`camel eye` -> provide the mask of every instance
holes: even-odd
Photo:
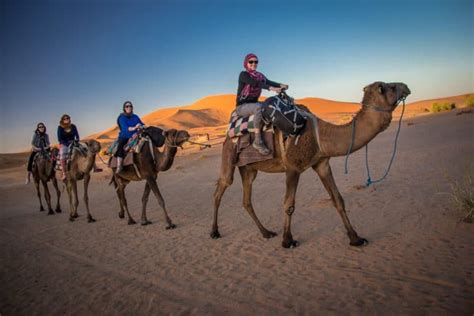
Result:
[[[385,93],[384,92],[384,90],[382,86],[380,84],[378,87],[378,92],[381,94]]]

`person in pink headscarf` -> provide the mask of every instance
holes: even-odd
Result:
[[[288,89],[288,85],[274,82],[269,80],[261,73],[256,70],[258,65],[258,57],[254,54],[250,53],[245,56],[244,63],[245,71],[240,72],[237,96],[237,102],[236,115],[244,117],[254,115],[255,139],[252,145],[263,155],[268,155],[270,152],[266,146],[261,135],[262,123],[261,105],[258,101],[263,88],[264,89],[280,93],[282,89]]]

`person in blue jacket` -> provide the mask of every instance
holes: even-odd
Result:
[[[118,146],[115,155],[117,158],[117,168],[116,172],[118,173],[122,171],[123,163],[123,158],[127,155],[124,148],[128,141],[133,135],[137,133],[137,130],[145,125],[137,115],[133,113],[133,105],[131,101],[126,101],[123,105],[123,112],[119,116],[117,120],[120,132],[119,131]]]

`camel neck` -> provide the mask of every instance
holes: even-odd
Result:
[[[356,151],[364,146],[374,138],[378,134],[388,127],[392,118],[391,112],[370,110],[363,107],[355,116],[351,122],[341,125],[330,124],[329,122],[321,121],[320,126],[320,134],[321,148],[325,156],[333,157],[346,155],[351,147],[351,153]]]
[[[174,158],[177,152],[177,148],[176,147],[172,147],[165,145],[164,148],[163,153],[158,151],[157,162],[157,167],[158,171],[165,171],[169,169],[172,165],[174,160]]]

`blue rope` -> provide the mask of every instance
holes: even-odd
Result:
[[[353,147],[355,136],[355,118],[353,118],[352,123],[352,138],[351,143],[348,150],[345,161],[345,174],[348,174],[348,166],[347,168],[348,163],[348,159],[350,154]]]
[[[405,99],[403,99],[403,106],[401,115],[399,121],[398,128],[395,139],[393,153],[389,164],[387,169],[385,173],[380,179],[376,180],[372,180],[370,174],[369,166],[368,161],[368,143],[366,146],[366,165],[367,173],[368,179],[367,177],[366,187],[370,186],[371,184],[380,182],[385,179],[389,172],[392,164],[394,160],[397,148],[397,144],[399,135],[401,128],[401,124],[405,109]]]

